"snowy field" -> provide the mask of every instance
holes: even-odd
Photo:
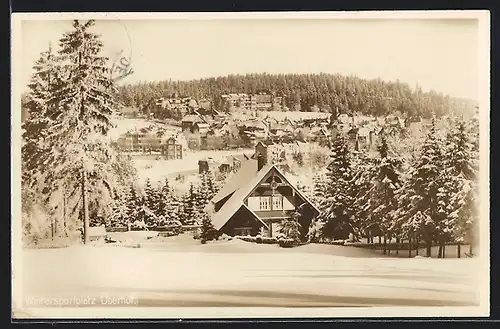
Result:
[[[65,297],[76,296],[132,296],[139,306],[172,307],[206,307],[210,306],[227,307],[299,307],[372,306],[475,306],[478,302],[475,277],[478,259],[431,259],[421,258],[403,259],[383,258],[366,250],[350,247],[319,245],[309,245],[288,249],[272,245],[259,245],[237,240],[216,242],[202,245],[188,235],[181,235],[165,242],[145,242],[138,248],[113,247],[109,244],[100,247],[86,246],[56,249],[23,250],[23,296]]]
[[[157,160],[153,158],[147,159],[142,158],[134,159],[134,164],[138,171],[139,180],[142,184],[148,177],[154,184],[158,181],[163,181],[165,177],[181,173],[187,174],[198,172],[198,161],[205,158],[210,157],[214,160],[221,163],[225,162],[228,156],[245,154],[249,156],[253,155],[253,149],[240,149],[242,150],[222,151],[193,151],[185,153],[183,159],[169,160]]]
[[[180,128],[177,127],[159,123],[153,121],[140,118],[123,118],[117,117],[113,119],[114,127],[108,132],[108,136],[113,140],[117,140],[120,136],[130,131],[138,130],[152,126],[157,127],[165,128],[174,131],[180,131]]]

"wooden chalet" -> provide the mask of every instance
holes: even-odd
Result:
[[[257,235],[264,231],[265,236],[274,237],[279,233],[279,225],[284,219],[289,218],[296,211],[300,213],[299,221],[301,225],[301,235],[304,239],[311,223],[320,212],[296,186],[292,184],[278,167],[267,163],[264,157],[258,155],[255,159],[251,158],[243,162],[240,168],[234,175],[211,200],[205,209],[211,218],[214,225],[218,231],[232,236],[239,235]]]

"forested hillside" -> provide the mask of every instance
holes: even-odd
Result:
[[[475,105],[472,101],[454,98],[434,91],[424,92],[420,87],[412,88],[409,84],[398,82],[387,82],[379,79],[367,80],[352,76],[344,76],[337,74],[261,74],[236,75],[187,81],[175,81],[167,80],[156,82],[145,82],[134,85],[128,85],[120,87],[120,95],[125,106],[145,107],[153,98],[167,96],[176,93],[182,96],[188,96],[198,99],[205,97],[212,100],[214,105],[218,110],[223,108],[220,95],[230,93],[255,93],[261,91],[273,92],[277,94],[286,96],[282,105],[293,111],[317,111],[345,113],[356,113],[380,116],[398,111],[408,115],[419,115],[429,118],[433,112],[438,116],[454,110],[471,112],[475,110]]]

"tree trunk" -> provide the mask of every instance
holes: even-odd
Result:
[[[441,242],[439,242],[438,254],[438,258],[442,258],[442,252],[443,254],[442,246]]]
[[[418,257],[419,253],[419,240],[418,236],[415,238],[416,242],[415,240],[416,246],[416,254]]]
[[[54,221],[55,216],[54,213],[51,217],[51,239],[54,240],[54,232],[55,228]]]
[[[461,246],[460,242],[458,242],[457,247],[457,258],[461,258]]]
[[[473,257],[473,246],[471,242],[469,248],[469,253],[470,257]]]
[[[400,243],[400,239],[398,236],[396,239],[396,255],[399,255]]]
[[[427,241],[426,250],[426,255],[427,257],[431,257],[432,255],[431,256],[432,241]]]
[[[383,244],[383,254],[385,255],[387,252],[387,239],[386,235],[384,235]]]
[[[444,243],[443,242],[442,257],[442,258],[446,258],[445,252],[446,248],[446,244]]]
[[[58,233],[58,221],[57,216],[54,216],[54,221],[53,219],[54,227],[53,233],[54,237],[57,237]]]
[[[62,212],[63,230],[64,231],[63,233],[65,237],[68,237],[67,227],[66,214],[66,197],[64,193],[63,195]]]
[[[408,238],[408,257],[411,258],[412,252],[412,242],[411,235],[409,235]]]
[[[86,191],[87,186],[86,181],[86,173],[84,169],[82,172],[82,193],[83,215],[83,240],[84,244],[88,244],[89,240],[88,230],[89,228],[89,221],[88,204],[87,189]]]
[[[381,237],[379,234],[378,239],[378,243],[381,244]]]
[[[390,255],[391,253],[391,247],[392,237],[389,237],[389,242],[387,246],[387,254]]]

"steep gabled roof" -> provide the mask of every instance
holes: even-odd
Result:
[[[226,196],[233,193],[218,212],[214,212],[210,214],[214,227],[218,230],[224,226],[225,224],[243,204],[244,199],[251,191],[264,177],[272,167],[272,165],[265,165],[260,171],[256,172],[257,164],[257,160],[248,160],[248,163],[244,163],[241,168],[231,180],[233,181],[243,169],[245,173],[240,176],[244,180],[239,180],[237,184],[235,184],[228,190],[234,190],[234,193],[232,192],[227,193],[219,200],[221,200]],[[249,174],[253,176],[248,177]],[[236,190],[233,189],[236,187]]]
[[[242,161],[240,169],[230,178],[212,199],[212,203],[216,203],[220,201],[230,194],[234,192],[238,189],[255,175],[257,167],[257,160],[251,159],[244,161]]]

